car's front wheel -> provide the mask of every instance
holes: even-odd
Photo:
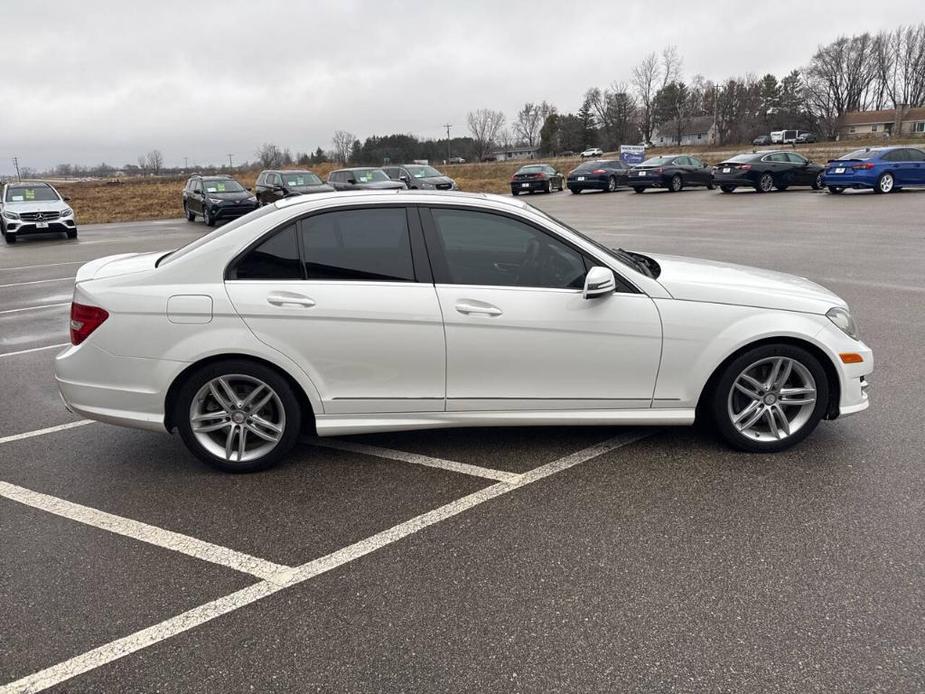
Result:
[[[190,375],[180,387],[172,418],[184,442],[192,453],[208,464],[226,472],[250,472],[269,468],[282,460],[294,446],[300,433],[302,414],[298,400],[288,382],[274,370],[261,364],[244,360],[225,360],[208,365]]]
[[[762,193],[770,192],[774,186],[774,180],[771,174],[766,172],[761,175],[756,186],[756,191]]]
[[[206,205],[203,212],[203,219],[205,224],[210,227],[215,226],[215,220],[209,208]]]
[[[733,360],[722,372],[711,395],[713,419],[722,437],[734,448],[751,452],[776,452],[791,447],[808,436],[825,414],[829,393],[828,382],[824,368],[818,359],[806,349],[789,344],[769,344],[749,350]]]
[[[674,174],[670,180],[668,190],[671,192],[680,192],[683,187],[683,180],[679,174]]]
[[[76,228],[74,229],[70,229],[66,230],[66,237],[70,240],[76,239],[78,236],[78,232]]]
[[[731,185],[722,185],[721,184],[720,189],[723,193],[731,193],[735,191],[736,187],[737,186]]]
[[[615,177],[612,176],[608,178],[606,192],[610,193],[611,192],[615,192],[617,188],[617,181]]]
[[[828,186],[828,191],[833,194],[841,194],[843,193],[845,189],[844,187],[836,186]]]

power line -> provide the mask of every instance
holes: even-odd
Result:
[[[22,180],[19,166],[18,157],[14,156],[12,159],[16,171],[17,179],[20,183]]]
[[[231,153],[230,153],[227,155],[229,160],[229,168],[233,168],[233,159],[232,159],[234,155]]]
[[[451,156],[450,145],[450,129],[452,126],[452,124],[443,124],[443,126],[446,130],[447,136],[447,164],[449,164]]]

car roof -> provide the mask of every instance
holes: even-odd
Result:
[[[261,171],[261,174],[266,173],[276,173],[280,174],[289,173],[315,173],[308,169],[266,169]]]
[[[380,166],[363,166],[361,167],[352,167],[339,169],[332,171],[332,173],[336,171],[352,171],[373,170],[377,170],[383,168]]]
[[[398,189],[396,190],[369,190],[317,193],[310,196],[299,196],[284,198],[273,203],[276,207],[281,209],[299,205],[314,205],[318,203],[333,199],[340,201],[357,201],[365,199],[369,200],[398,201],[410,204],[419,203],[449,203],[471,200],[485,200],[503,204],[519,209],[531,207],[522,200],[492,194],[454,191],[431,191]]]
[[[13,182],[6,184],[10,187],[15,188],[32,188],[44,186],[45,187],[52,188],[52,186],[46,182],[40,181],[35,182]]]

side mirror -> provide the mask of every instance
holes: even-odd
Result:
[[[71,198],[68,196],[63,196],[63,201],[66,202],[70,202]]]
[[[253,192],[251,187],[246,187],[246,190],[249,192]]]
[[[355,180],[357,179],[351,178],[347,180],[347,184],[348,183],[352,185],[356,185],[357,181]]]
[[[601,266],[595,266],[590,269],[586,276],[583,291],[583,298],[588,299],[599,297],[612,293],[616,288],[615,277],[611,269]]]
[[[401,181],[403,181],[406,185],[410,185],[411,180],[409,176],[406,175],[402,175],[399,177]]]

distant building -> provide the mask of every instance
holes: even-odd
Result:
[[[490,158],[497,161],[532,159],[536,158],[539,147],[521,146],[517,146],[491,152]]]
[[[851,138],[875,136],[888,137],[892,135],[925,135],[925,107],[912,108],[908,107],[874,111],[858,111],[845,113],[839,122],[838,129],[839,138]]]
[[[680,145],[684,146],[707,145],[714,145],[718,143],[718,129],[712,116],[698,116],[693,117],[682,123]],[[678,145],[677,121],[670,121],[659,126],[653,135],[652,141],[655,146],[663,147]]]

